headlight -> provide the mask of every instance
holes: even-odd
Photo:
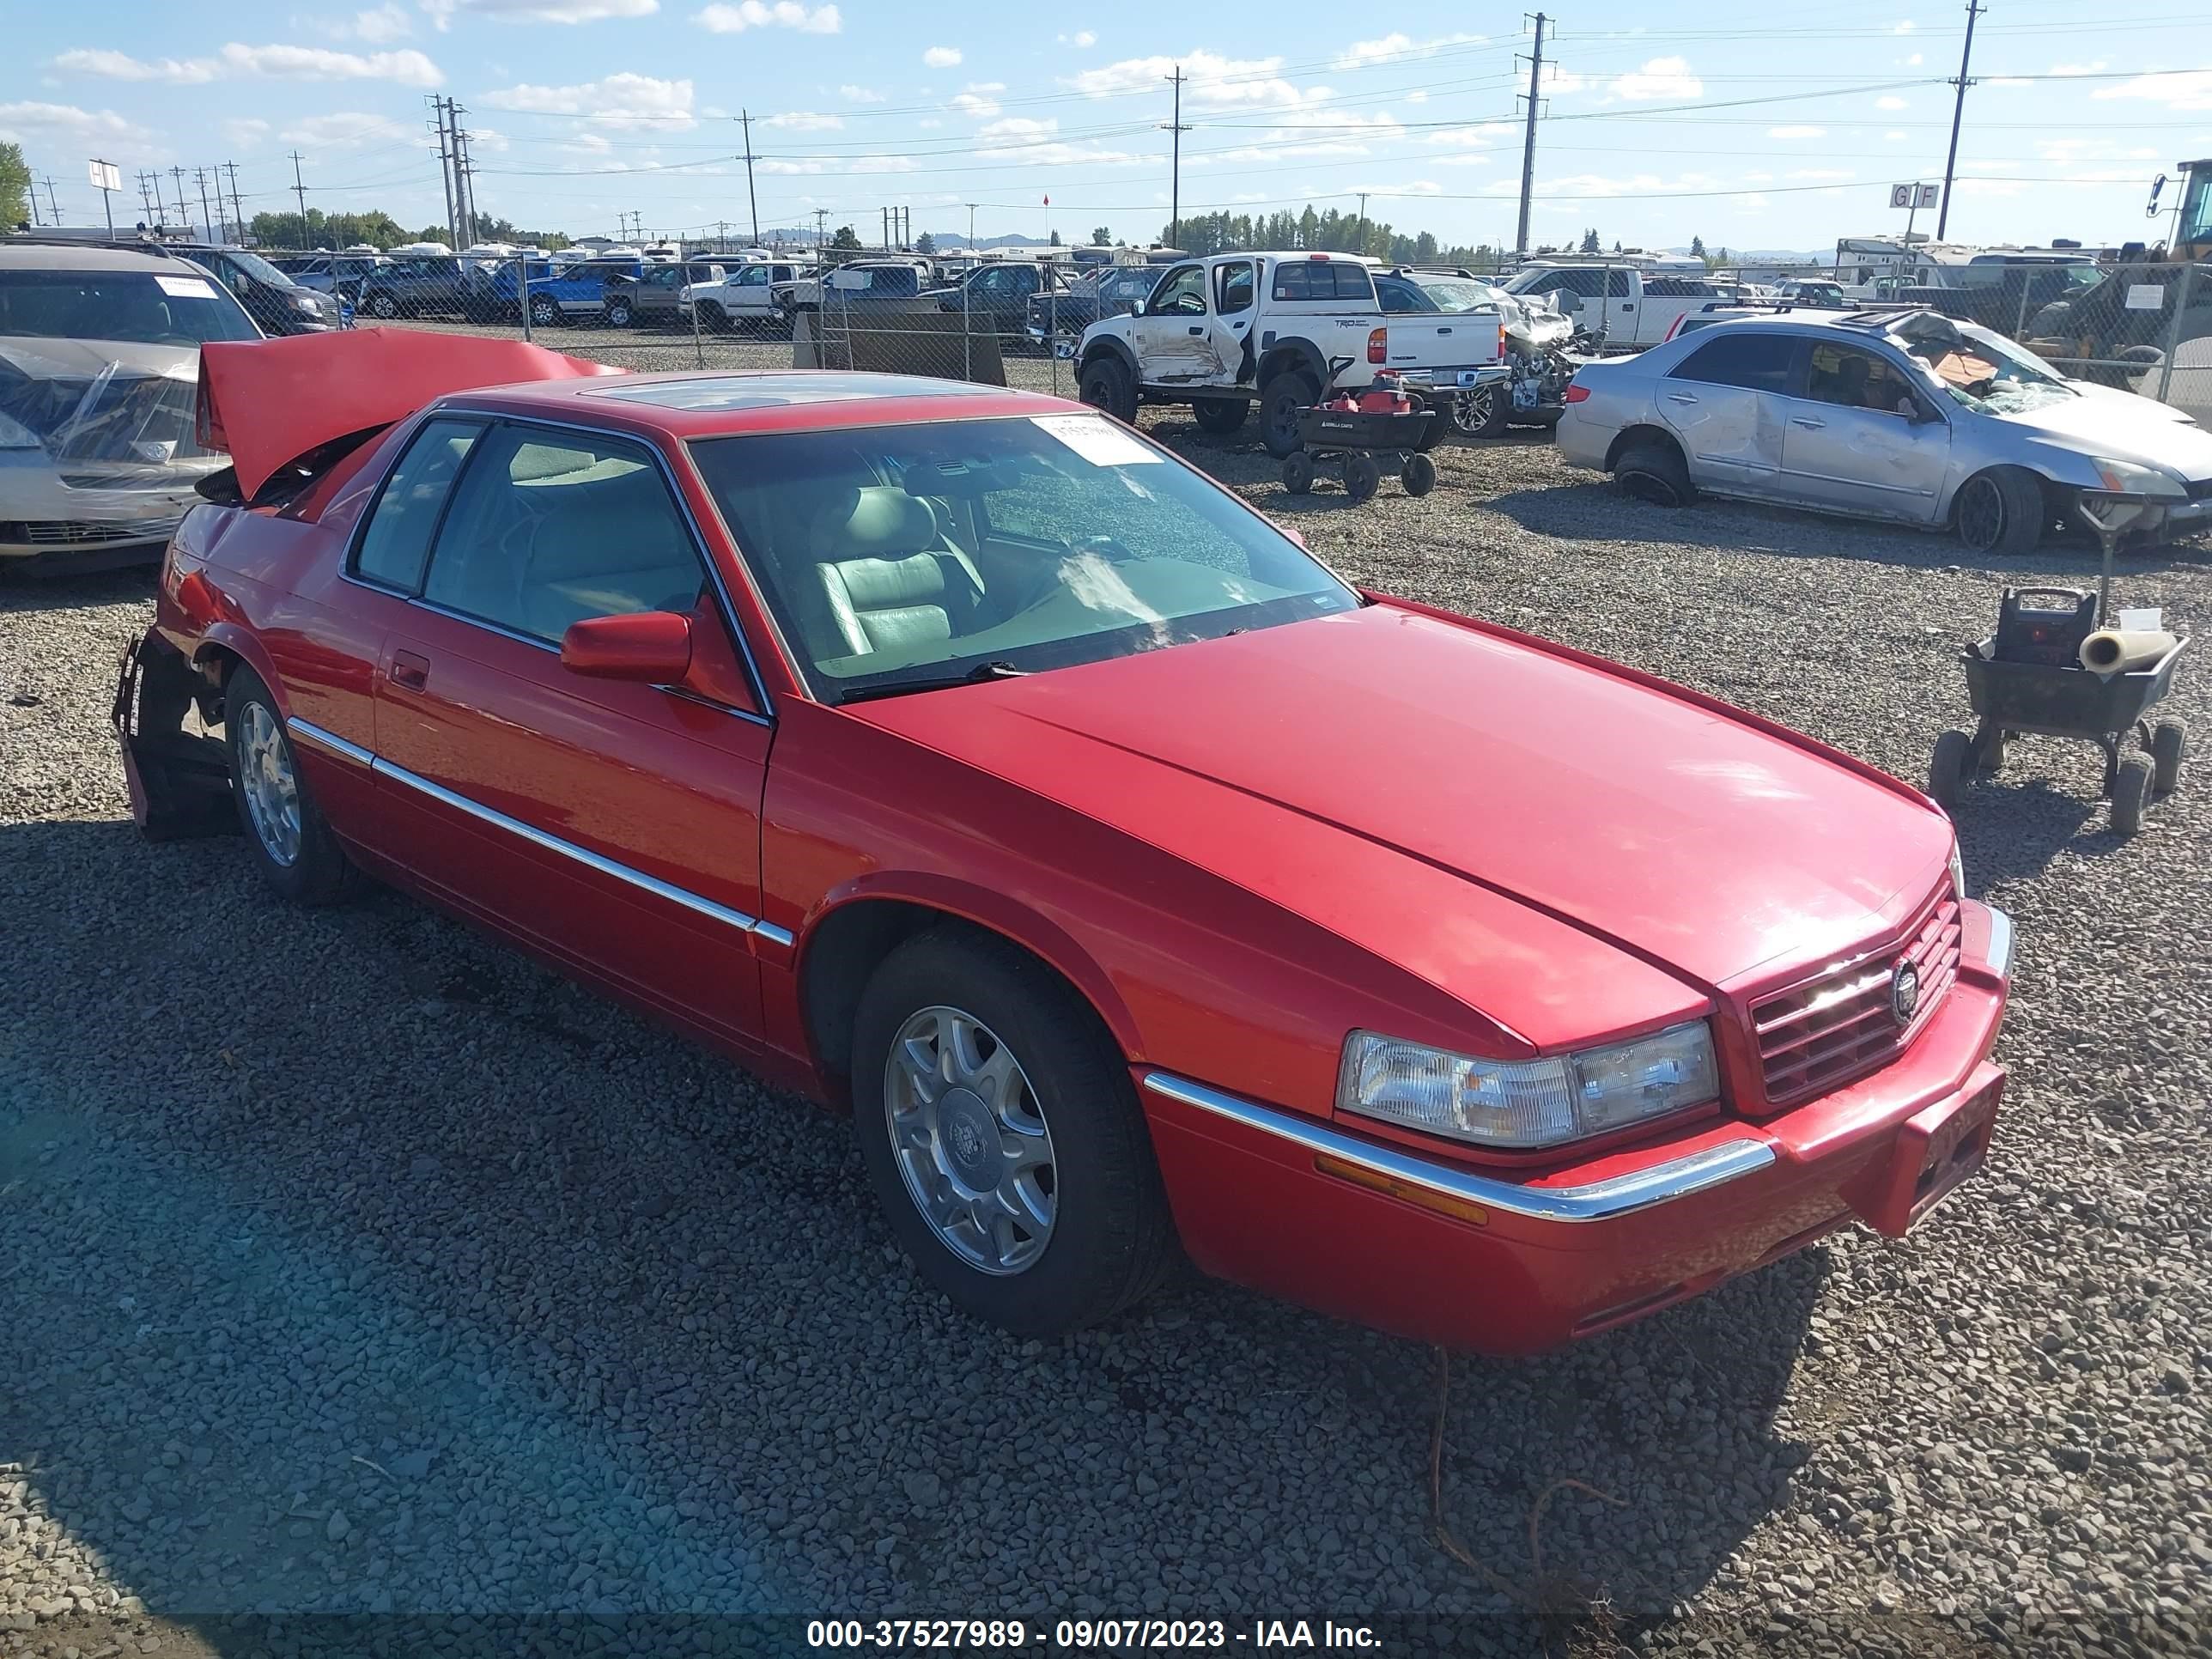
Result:
[[[1627,1042],[1589,1048],[1567,1056],[1522,1062],[1504,1062],[1467,1057],[1366,1031],[1354,1031],[1344,1051],[1337,1096],[1338,1109],[1471,1143],[1507,1149],[1545,1147],[1611,1131],[1718,1098],[1717,1067],[1709,1025],[1699,1019]]]
[[[2094,458],[2092,461],[2105,490],[2115,493],[2168,497],[2185,497],[2186,488],[2172,477],[2155,468],[2115,459]]]
[[[38,448],[41,447],[40,440],[33,432],[9,416],[0,414],[0,449]]]

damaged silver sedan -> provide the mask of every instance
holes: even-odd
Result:
[[[155,252],[9,240],[0,243],[0,560],[9,568],[96,568],[155,561],[182,517],[198,500],[194,485],[227,464],[197,444],[192,426],[202,343],[258,338],[258,331],[234,298],[193,263]]]

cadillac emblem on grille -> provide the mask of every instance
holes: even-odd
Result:
[[[1899,1026],[1909,1024],[1917,1008],[1919,998],[1919,982],[1917,972],[1911,963],[1905,962],[1899,964],[1893,977],[1890,998],[1891,1012]]]

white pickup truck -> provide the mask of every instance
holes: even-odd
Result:
[[[1679,318],[1723,296],[1714,284],[1692,272],[1648,271],[1619,264],[1560,262],[1526,266],[1502,285],[1509,293],[1530,298],[1547,293],[1555,294],[1558,307],[1589,336],[1602,336],[1601,350],[1610,353],[1639,349],[1664,342]]]
[[[1385,317],[1367,263],[1350,254],[1239,252],[1167,267],[1146,303],[1133,314],[1103,319],[1086,328],[1076,352],[1081,399],[1124,422],[1133,422],[1140,403],[1189,404],[1204,430],[1224,434],[1243,427],[1256,401],[1267,451],[1279,459],[1301,447],[1297,416],[1331,387],[1359,389],[1384,370],[1398,372],[1439,411],[1428,433],[1431,444],[1450,430],[1449,403],[1455,392],[1505,380],[1503,316],[1495,311]]]
[[[681,289],[678,301],[678,312],[688,319],[696,304],[701,326],[715,330],[746,325],[756,326],[782,321],[785,314],[779,291],[812,275],[811,265],[792,261],[731,261],[724,268],[724,275],[717,280],[687,283]]]

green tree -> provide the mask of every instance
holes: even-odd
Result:
[[[1055,247],[1062,246],[1062,240],[1060,233],[1056,228],[1049,232],[1048,245]]]
[[[839,227],[833,237],[830,246],[834,250],[858,252],[862,246],[853,228],[850,224]]]
[[[1693,234],[1689,249],[1691,257],[1702,258],[1705,257],[1707,251],[1701,236]]]
[[[1091,234],[1091,245],[1096,246],[1105,246],[1112,245],[1112,235],[1110,228],[1102,225],[1093,228]]]
[[[1594,228],[1586,229],[1579,246],[1579,252],[1585,254],[1593,254],[1601,252],[1601,245],[1597,231]]]
[[[917,237],[914,251],[918,254],[925,257],[934,256],[938,251],[935,240],[932,233],[923,232]]]
[[[0,142],[0,229],[12,230],[28,220],[27,202],[31,175],[19,143]]]

